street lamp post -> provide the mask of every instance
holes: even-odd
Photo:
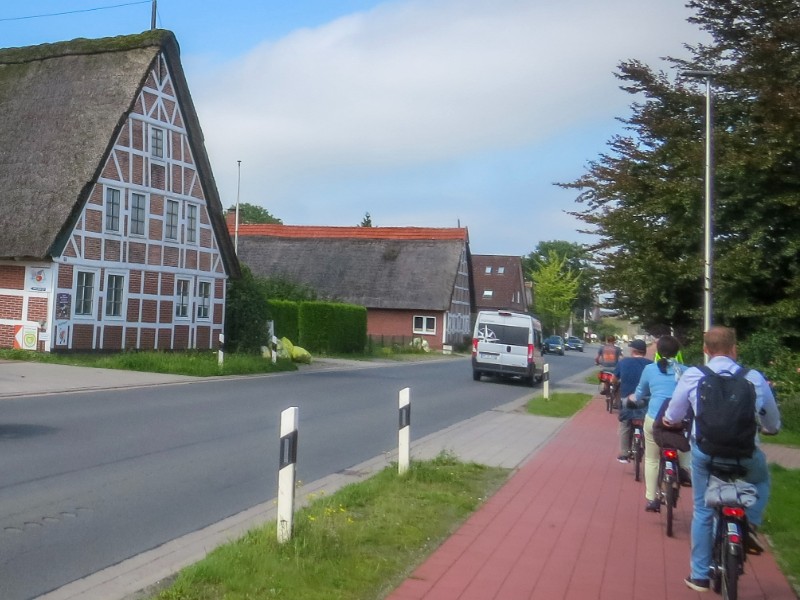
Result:
[[[713,304],[712,287],[713,237],[713,176],[714,172],[713,155],[713,110],[712,79],[715,75],[712,71],[698,70],[688,70],[682,72],[683,76],[705,80],[706,90],[705,129],[705,199],[704,222],[704,312],[703,331],[708,331],[712,325],[712,308]]]
[[[239,226],[239,205],[240,193],[241,171],[241,160],[237,160],[237,192],[235,212],[235,234],[234,238],[235,246],[235,252],[238,256],[238,248]]]

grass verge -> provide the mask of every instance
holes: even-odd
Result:
[[[5,359],[89,367],[186,375],[202,377],[211,376],[266,373],[297,370],[296,365],[288,360],[279,360],[274,366],[271,361],[257,355],[225,353],[223,367],[218,366],[218,354],[212,351],[163,352],[134,351],[108,354],[97,353],[85,354],[72,353],[68,354],[30,352],[19,350],[0,350],[0,358]]]
[[[461,462],[444,454],[431,461],[413,462],[407,476],[399,477],[395,468],[388,468],[368,480],[347,486],[329,496],[322,495],[296,514],[292,539],[284,544],[277,544],[275,523],[253,530],[241,539],[216,549],[202,561],[182,571],[172,585],[154,597],[158,600],[241,600],[254,598],[323,600],[378,599],[393,589],[472,512],[507,479],[508,470]]]
[[[800,513],[800,470],[786,469],[777,465],[770,465],[772,482],[770,498],[765,517],[763,529],[769,535],[774,547],[776,558],[780,567],[787,576],[797,591],[800,584],[800,522],[797,517]]]
[[[528,413],[540,416],[556,417],[565,418],[573,415],[585,406],[592,397],[592,395],[583,393],[555,393],[547,401],[542,397],[538,397],[534,398],[527,403],[526,408]]]
[[[768,436],[764,435],[760,436],[760,441],[763,443],[777,444],[795,447],[800,447],[800,433],[794,431],[784,430],[786,429],[780,431],[778,435],[772,436]]]

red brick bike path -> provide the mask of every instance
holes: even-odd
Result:
[[[535,453],[484,506],[450,537],[387,598],[391,600],[553,600],[558,599],[673,600],[717,597],[713,593],[701,594],[686,588],[682,580],[689,572],[689,533],[692,500],[689,487],[684,489],[675,514],[673,539],[665,537],[665,514],[644,513],[644,483],[634,481],[632,464],[617,463],[617,419],[606,412],[604,402],[596,399],[569,421],[547,445]],[[798,600],[769,551],[760,556],[749,557],[740,584],[740,600]]]

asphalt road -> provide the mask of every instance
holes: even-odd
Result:
[[[397,436],[397,391],[411,387],[413,440],[532,392],[519,382],[485,380],[473,383],[468,358],[417,363],[217,380],[142,388],[89,391],[0,400],[0,599],[13,600],[29,599],[276,496],[279,415],[285,407],[299,406],[298,478],[307,482],[342,470],[394,448]],[[594,354],[588,352],[549,357],[552,384],[590,366]]]

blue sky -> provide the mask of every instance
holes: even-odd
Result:
[[[158,0],[157,26],[175,31],[224,206],[235,204],[241,159],[241,201],[261,205],[290,225],[356,225],[368,211],[377,226],[469,227],[472,253],[526,255],[544,240],[590,241],[567,211],[579,209],[574,194],[552,184],[577,179],[621,126],[615,118],[627,116],[633,97],[619,90],[613,73],[619,61],[635,58],[662,69],[661,56],[685,56],[684,44],[705,40],[686,20],[690,13],[681,0],[294,0],[231,0],[211,3],[194,0]],[[137,33],[150,28],[151,4],[146,0],[8,0],[0,5],[0,45],[8,48],[71,39]],[[86,11],[38,18],[17,18],[72,11]]]

